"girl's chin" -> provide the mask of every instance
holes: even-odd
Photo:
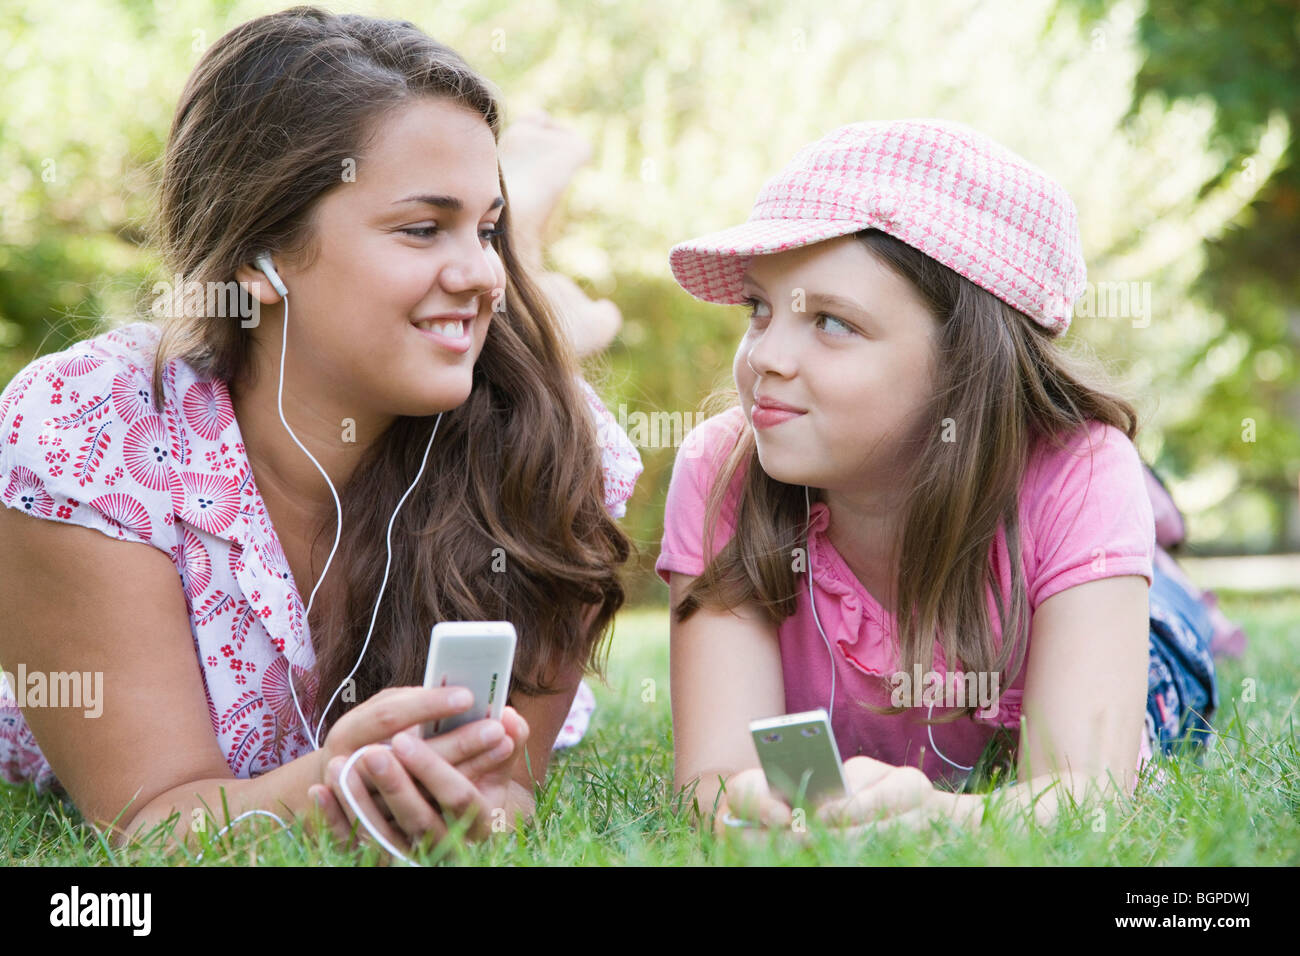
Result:
[[[797,485],[809,484],[811,478],[806,457],[794,456],[787,452],[779,453],[769,449],[765,455],[760,443],[757,453],[761,467],[770,478],[786,484]]]
[[[467,374],[465,383],[440,383],[440,387],[418,391],[414,389],[407,393],[401,415],[412,417],[426,417],[459,408],[469,400],[471,393],[471,378]]]

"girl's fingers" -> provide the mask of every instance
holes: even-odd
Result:
[[[489,774],[499,770],[504,766],[509,764],[516,751],[514,741],[508,737],[503,740],[492,750],[455,765],[456,770],[470,780],[477,781]]]
[[[844,762],[844,771],[850,795],[864,788],[872,786],[884,779],[893,771],[899,768],[890,764],[864,756],[856,756]]]
[[[521,747],[526,744],[530,734],[530,729],[526,720],[512,706],[506,706],[503,710],[502,721],[507,733],[515,742],[517,746]]]
[[[504,728],[506,736],[491,749],[465,761],[450,761],[463,775],[476,782],[485,776],[503,768],[522,752],[529,737],[530,730],[526,721],[514,708],[507,706],[503,711],[500,723]]]
[[[415,687],[385,688],[343,715],[327,735],[323,748],[332,756],[348,757],[360,747],[390,740],[392,736],[406,728],[462,713],[472,705],[472,696],[464,688],[448,687],[431,688]],[[462,694],[461,703],[452,703]]]
[[[309,794],[319,811],[325,827],[341,842],[350,848],[352,833],[347,817],[330,788],[320,783],[309,788]],[[313,833],[315,829],[314,823],[312,827]]]
[[[409,735],[433,750],[449,764],[458,765],[493,750],[508,736],[501,721],[485,719],[466,724],[453,730],[426,739],[417,735]]]
[[[351,795],[366,822],[386,840],[399,849],[406,849],[407,843],[405,839],[385,817],[373,799],[359,770],[359,766],[364,758],[359,758],[349,770],[346,781],[340,779],[340,774],[346,762],[345,758],[337,757],[328,762],[327,771],[331,787],[338,799],[340,807],[347,817],[350,825],[354,823],[359,824],[358,837],[365,833],[364,839],[369,839],[370,833],[358,820],[344,791]]]
[[[760,806],[766,790],[766,783],[760,769],[749,769],[733,775],[725,782],[725,796],[726,802],[733,815],[742,819],[755,820],[759,818]]]
[[[447,832],[444,822],[437,811],[417,789],[411,777],[394,752],[382,747],[370,747],[353,766],[353,772],[360,771],[366,782],[374,787],[391,816],[391,823],[406,835],[408,842],[414,844],[431,832],[440,840]],[[395,748],[401,748],[411,738],[399,734],[394,740]]]
[[[791,810],[785,803],[773,796],[769,788],[762,768],[753,768],[733,775],[726,783],[726,802],[733,816],[747,820],[756,821],[768,826],[788,826],[792,820]]]
[[[411,775],[421,783],[442,808],[444,817],[450,815],[460,819],[473,815],[471,825],[477,833],[484,826],[487,810],[483,796],[469,779],[440,755],[435,748],[427,746],[429,742],[395,740],[393,753]]]
[[[788,827],[792,824],[793,816],[791,808],[781,800],[769,795],[762,799],[759,810],[759,819],[765,826],[774,827]]]
[[[499,769],[520,752],[528,739],[530,731],[527,722],[513,707],[508,706],[503,709],[501,720],[484,720],[426,740],[417,730],[412,729],[409,736],[418,743],[432,746],[440,756],[465,776],[476,781],[485,775]]]
[[[845,796],[822,800],[817,809],[817,816],[824,821],[846,825],[852,822],[860,822],[861,818],[852,816],[852,810],[858,806],[852,802],[858,794],[876,786],[898,768],[887,763],[863,756],[856,756],[844,762],[843,767],[847,791]]]
[[[823,804],[818,813],[822,819],[843,824],[872,822],[921,810],[926,799],[933,791],[933,785],[918,768],[889,766],[889,772],[873,784],[857,789],[850,798]]]
[[[376,799],[378,792],[378,788],[367,772],[364,762],[357,762],[349,771],[349,780],[361,779],[372,801]],[[394,822],[392,812],[384,802],[378,801],[376,805],[378,809],[379,818],[390,823]],[[335,758],[337,771],[341,773],[341,769],[346,763],[346,758]],[[351,816],[350,806],[344,810],[346,816]],[[340,795],[336,794],[336,801]]]
[[[883,831],[897,829],[918,829],[925,825],[930,818],[922,809],[917,808],[900,814],[884,818],[874,822],[858,823],[844,828],[843,832],[849,836],[859,836],[871,834],[878,834]]]

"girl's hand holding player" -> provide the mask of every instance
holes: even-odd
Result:
[[[906,826],[914,828],[946,815],[946,795],[937,789],[919,768],[896,766],[864,756],[857,756],[843,762],[851,796],[822,802],[815,810],[815,817],[825,825],[844,828],[850,832],[877,831],[882,827]],[[794,826],[796,819],[790,807],[770,791],[762,768],[752,768],[730,776],[726,786],[726,810],[715,819],[715,832],[728,830],[727,813],[734,822],[731,827],[742,826],[792,829],[801,835],[807,829]]]
[[[309,789],[332,831],[344,842],[364,833],[344,795],[340,774],[348,758],[360,747],[367,751],[352,764],[345,783],[362,812],[389,842],[405,851],[430,835],[437,842],[448,836],[451,820],[469,819],[466,839],[477,841],[511,825],[520,786],[514,781],[529,733],[528,725],[513,707],[506,706],[501,721],[479,720],[426,740],[420,736],[419,724],[462,712],[471,705],[468,696],[458,697],[456,688],[388,688],[345,714],[322,745],[322,782]],[[384,732],[395,726],[404,728],[387,739]]]

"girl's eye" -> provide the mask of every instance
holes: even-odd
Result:
[[[764,315],[759,315],[759,309],[765,307],[763,303],[756,298],[751,296],[744,299],[742,304],[748,307],[748,317],[751,321],[756,318],[767,317]]]
[[[824,329],[834,336],[842,336],[854,334],[856,330],[846,322],[827,313],[818,313],[816,326]],[[748,307],[748,317],[751,322],[757,319],[767,318],[766,305],[755,297],[751,296],[743,300],[743,304]]]
[[[823,323],[833,323],[841,328],[844,331],[836,331],[832,329],[828,329],[832,334],[837,335],[852,334],[854,330],[844,321],[826,313],[819,313],[818,318],[818,323],[820,327],[827,328]]]
[[[437,225],[426,227],[413,227],[401,229],[402,233],[423,239],[431,238],[438,230]],[[480,237],[481,241],[488,243],[503,236],[505,231],[502,227],[494,226],[480,230]]]

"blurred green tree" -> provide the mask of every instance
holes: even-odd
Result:
[[[968,122],[1061,179],[1079,207],[1090,281],[1147,289],[1148,310],[1098,308],[1095,294],[1065,344],[1097,351],[1109,361],[1143,414],[1140,450],[1182,482],[1181,504],[1204,517],[1193,529],[1228,546],[1266,546],[1275,537],[1268,513],[1244,511],[1195,471],[1231,489],[1242,481],[1269,481],[1287,455],[1281,412],[1269,418],[1269,390],[1247,376],[1231,392],[1220,380],[1243,365],[1283,384],[1294,368],[1292,354],[1263,344],[1248,362],[1237,357],[1244,343],[1218,306],[1192,290],[1206,266],[1206,238],[1238,220],[1288,148],[1291,127],[1281,114],[1234,146],[1207,136],[1221,116],[1208,97],[1171,105],[1155,96],[1134,96],[1145,55],[1136,14],[1116,7],[1080,8],[1081,0],[939,0],[924,4],[834,1],[803,9],[773,0],[662,0],[654,5],[590,0],[400,0],[348,7],[410,20],[463,54],[501,88],[509,117],[540,107],[584,133],[596,147],[557,215],[550,260],[598,295],[613,297],[626,315],[619,341],[591,366],[591,375],[614,414],[694,415],[707,391],[728,380],[742,312],[698,303],[674,284],[666,263],[672,243],[743,221],[760,186],[804,144],[849,121],[929,115]],[[208,45],[234,25],[286,4],[208,0],[64,0],[10,0],[0,16],[0,383],[39,353],[63,348],[143,305],[160,266],[145,240],[158,159],[184,79]],[[676,439],[657,432],[642,453],[647,467],[626,519],[648,569],[656,554]],[[1227,426],[1259,410],[1258,446],[1228,454]],[[633,599],[663,596],[663,585],[648,574],[631,577]],[[1245,297],[1277,302],[1255,283]]]
[[[1212,135],[1222,149],[1223,165],[1203,188],[1214,189],[1237,175],[1261,180],[1250,203],[1221,231],[1207,236],[1205,265],[1190,290],[1226,319],[1200,354],[1185,356],[1178,373],[1205,383],[1191,413],[1165,423],[1166,457],[1174,472],[1187,474],[1231,461],[1237,476],[1218,485],[1225,500],[1240,486],[1267,498],[1272,534],[1267,546],[1280,551],[1300,551],[1300,508],[1297,504],[1297,477],[1300,473],[1300,234],[1300,169],[1293,132],[1300,128],[1300,8],[1288,0],[1150,0],[1137,18],[1137,37],[1145,52],[1125,122],[1132,122],[1146,98],[1153,95],[1175,104],[1209,99],[1215,106]],[[1252,158],[1266,129],[1283,119],[1293,134],[1271,174],[1263,177]],[[1077,0],[1097,24],[1128,7],[1112,0]]]

